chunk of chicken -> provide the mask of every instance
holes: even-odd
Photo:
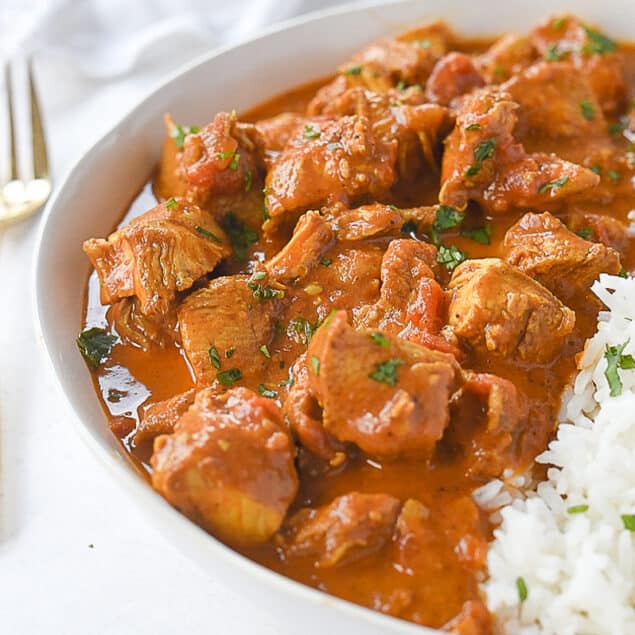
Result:
[[[176,308],[171,306],[166,314],[146,315],[141,312],[138,299],[134,296],[121,299],[110,306],[106,313],[108,321],[114,325],[115,329],[124,343],[131,344],[138,347],[144,351],[150,351],[154,346],[164,348],[176,340]]]
[[[196,389],[190,389],[171,398],[157,402],[143,408],[143,412],[133,438],[136,447],[163,434],[171,434],[174,430],[175,425],[180,418],[188,409],[194,401],[196,394]]]
[[[152,484],[169,502],[211,533],[234,544],[256,544],[266,542],[278,530],[298,489],[298,480],[294,465],[294,446],[282,423],[279,408],[271,400],[263,398],[244,388],[235,388],[220,396],[209,387],[197,394],[195,402],[179,420],[173,434],[160,436],[154,441]]]
[[[256,138],[256,142],[259,147],[259,151],[262,159],[266,166],[270,167],[289,140],[301,129],[307,120],[306,117],[298,113],[286,112],[270,118],[255,122],[255,128],[259,134]]]
[[[608,39],[573,16],[558,16],[547,20],[533,31],[530,37],[539,54],[550,59],[565,59],[573,64],[578,74],[586,76],[605,114],[615,114],[624,102],[626,95],[626,86],[623,57],[617,44]]]
[[[442,168],[442,183],[439,199],[441,203],[464,210],[469,200],[474,200],[491,213],[502,213],[513,207],[540,207],[589,189],[599,183],[599,176],[590,170],[576,164],[565,161],[552,154],[527,154],[522,145],[515,142],[512,134],[517,120],[516,111],[518,106],[507,93],[489,87],[475,92],[465,98],[457,116],[456,126],[447,139]]]
[[[278,253],[264,265],[272,276],[281,281],[287,281],[305,278],[314,267],[318,265],[324,253],[333,245],[335,238],[333,230],[329,222],[316,211],[309,211],[304,214],[297,223],[292,237]]]
[[[309,386],[309,371],[307,365],[306,354],[302,354],[292,367],[292,376],[294,380],[283,406],[284,417],[289,423],[290,427],[302,445],[316,456],[335,465],[340,465],[345,459],[345,447],[326,431],[322,424],[322,411]]]
[[[226,386],[242,378],[246,381],[256,381],[264,372],[269,361],[260,351],[260,346],[271,344],[274,332],[274,320],[279,310],[279,299],[270,295],[281,291],[271,288],[265,278],[256,282],[245,275],[215,278],[204,288],[194,292],[183,301],[178,310],[178,314],[182,345],[199,385],[207,385],[216,382]]]
[[[231,193],[246,189],[258,173],[261,167],[256,144],[252,134],[246,134],[245,127],[238,126],[236,113],[219,112],[214,118],[212,122],[194,134],[187,135],[184,140],[183,151],[180,157],[182,173],[188,185],[213,195]]]
[[[134,219],[127,225],[110,235],[107,239],[90,239],[84,243],[83,248],[99,276],[102,304],[111,304],[122,298],[135,296],[138,301],[136,306],[143,315],[163,316],[168,313],[178,291],[189,289],[197,279],[213,270],[221,259],[229,254],[226,235],[210,215],[196,206],[172,199]]]
[[[347,324],[345,312],[338,312],[330,317],[316,332],[308,348],[309,386],[323,410],[323,424],[325,429],[341,442],[352,442],[369,455],[385,458],[395,458],[399,456],[429,456],[449,422],[448,401],[459,385],[460,369],[453,357],[406,341],[373,331],[357,331]]]
[[[371,123],[366,117],[350,116],[325,123],[310,125],[289,141],[272,166],[266,177],[266,203],[271,218],[275,219],[284,214],[297,213],[329,203],[352,200],[368,194],[378,199],[390,188],[395,178],[394,166],[397,148],[396,141],[383,141],[373,132]]]
[[[456,335],[478,351],[534,363],[548,363],[559,353],[566,337],[574,329],[575,313],[561,303],[551,292],[516,268],[499,259],[491,258],[479,260],[470,260],[461,264],[454,270],[449,286],[452,296],[449,308],[449,323]]]
[[[488,49],[476,59],[476,64],[481,74],[489,84],[499,84],[532,64],[536,57],[537,53],[529,37],[512,33],[508,33],[499,39]]]
[[[588,236],[589,240],[597,241],[619,252],[624,255],[628,247],[630,239],[626,225],[617,219],[612,217],[576,209],[570,209],[566,221],[568,228],[579,235],[584,236]]]
[[[335,230],[338,240],[343,241],[356,241],[399,231],[404,223],[402,216],[398,209],[392,206],[375,203],[369,205],[365,205],[352,209],[339,206],[327,210],[327,217]]]
[[[515,136],[531,152],[542,151],[555,152],[563,158],[574,161],[601,159],[605,155],[611,155],[612,147],[607,131],[608,127],[600,106],[587,79],[568,62],[549,62],[543,61],[528,68],[505,83],[501,86],[521,108],[517,111],[518,122],[514,131]],[[594,154],[589,157],[589,146]],[[586,149],[582,155],[580,150],[582,146]]]
[[[458,98],[474,89],[484,85],[484,80],[476,66],[473,58],[467,54],[455,51],[448,54],[439,60],[436,64],[426,83],[425,93],[427,98],[430,102],[446,106],[450,106]]]
[[[528,213],[507,231],[503,244],[506,260],[542,284],[563,301],[567,301],[579,294],[586,297],[592,283],[603,273],[617,274],[621,268],[619,253],[601,243],[590,242],[568,230],[563,223],[548,213],[539,214]]]
[[[353,492],[335,499],[329,504],[315,509],[305,508],[296,513],[289,521],[284,529],[286,536],[284,550],[287,558],[311,558],[317,568],[324,568],[354,562],[380,549],[390,541],[401,504],[399,500],[391,496],[383,494],[367,494]]]

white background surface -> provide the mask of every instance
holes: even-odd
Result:
[[[74,433],[67,420],[70,415],[54,384],[32,326],[31,270],[38,217],[0,232],[0,634],[50,633],[55,635],[199,633],[277,635],[276,621],[285,617],[260,613],[180,554],[146,520]],[[58,184],[80,155],[153,86],[183,61],[219,42],[244,37],[268,22],[329,2],[192,2],[93,0],[87,2],[0,0],[0,56],[20,58],[29,50],[35,53],[37,78],[43,104],[53,179]],[[3,112],[0,143],[7,137]],[[6,149],[0,145],[0,167]]]

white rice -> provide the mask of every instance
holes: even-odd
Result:
[[[506,485],[497,480],[479,489],[474,498],[489,511],[506,504],[498,512],[503,520],[495,532],[488,556],[489,579],[483,585],[489,607],[498,617],[505,633],[511,635],[635,635],[635,533],[626,529],[621,515],[635,515],[635,370],[618,370],[624,387],[621,396],[611,397],[609,384],[604,374],[607,364],[604,354],[607,346],[621,345],[629,341],[623,354],[635,354],[635,280],[603,275],[592,290],[609,308],[601,313],[596,335],[587,342],[572,391],[568,395],[556,438],[537,460],[550,466],[547,479],[524,499],[509,495]],[[527,588],[526,600],[521,601],[517,585],[521,577]],[[569,507],[588,505],[588,511],[568,513]]]

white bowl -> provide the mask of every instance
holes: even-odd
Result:
[[[158,159],[163,135],[162,114],[169,110],[178,121],[201,124],[210,120],[217,111],[235,108],[239,112],[297,84],[326,75],[367,41],[428,21],[444,19],[460,34],[468,36],[492,36],[510,30],[525,31],[552,12],[569,10],[607,30],[614,38],[632,38],[635,10],[631,0],[532,0],[412,0],[401,2],[350,6],[292,20],[238,46],[212,52],[172,77],[136,107],[84,155],[48,205],[41,226],[35,271],[35,309],[44,343],[60,385],[75,415],[76,430],[151,518],[153,526],[163,529],[169,540],[213,575],[240,589],[247,599],[281,614],[281,633],[296,633],[300,624],[304,635],[345,632],[350,635],[422,634],[436,632],[370,611],[299,584],[251,562],[202,531],[156,494],[132,467],[124,451],[109,430],[88,371],[74,343],[81,326],[82,307],[89,265],[80,247],[87,237],[107,235],[136,191],[145,183]]]

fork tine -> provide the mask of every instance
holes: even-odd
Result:
[[[48,163],[46,141],[42,121],[40,107],[35,86],[32,59],[28,59],[28,75],[30,98],[31,120],[33,175],[35,179],[43,179],[48,177]]]
[[[15,124],[14,117],[13,98],[12,77],[10,64],[8,60],[5,65],[5,77],[9,131],[10,153],[10,162],[9,167],[11,180],[18,180],[17,150],[16,149]]]

